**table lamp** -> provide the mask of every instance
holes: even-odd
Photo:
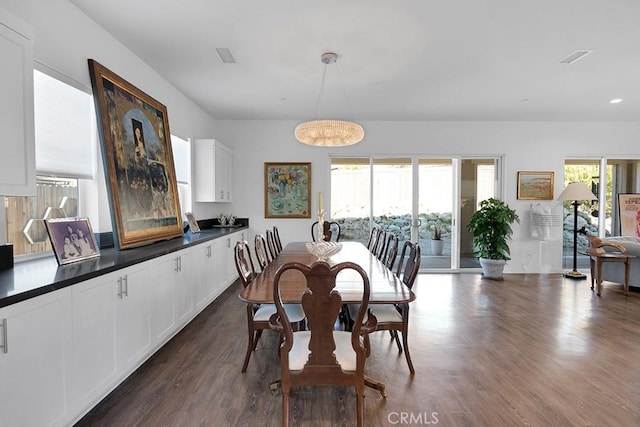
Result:
[[[557,200],[562,201],[571,201],[574,208],[573,246],[573,271],[563,273],[565,277],[575,279],[586,279],[587,276],[577,270],[577,235],[578,231],[577,227],[578,209],[579,201],[586,200],[597,200],[597,198],[589,188],[582,182],[573,182],[568,184],[558,197]]]

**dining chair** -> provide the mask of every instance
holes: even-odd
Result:
[[[367,249],[372,252],[375,250],[375,246],[377,245],[378,238],[378,234],[381,228],[373,226],[370,232],[370,233],[367,245]]]
[[[256,348],[263,330],[271,328],[269,324],[269,318],[276,313],[276,307],[272,304],[262,304],[258,305],[248,303],[246,306],[248,334],[248,344],[241,372],[245,373],[252,353]],[[245,288],[257,277],[247,241],[238,241],[235,246],[234,251],[235,265],[242,283]],[[285,307],[289,321],[294,323],[290,326],[297,330],[301,329],[305,318],[304,313],[300,304],[286,304]]]
[[[279,253],[275,240],[274,234],[272,230],[267,229],[266,232],[266,237],[267,245],[272,261]]]
[[[282,244],[277,226],[273,226],[273,230],[275,245],[276,243],[276,248],[279,254],[281,252],[283,247]]]
[[[338,242],[341,236],[341,227],[338,222],[332,221],[323,221],[323,236],[322,240],[329,241]],[[318,220],[312,224],[311,231],[312,240],[315,242],[319,240],[318,231]]]
[[[272,327],[280,332],[283,338],[280,351],[283,426],[289,426],[289,396],[292,386],[307,385],[333,385],[354,387],[356,393],[357,417],[357,426],[364,426],[364,388],[367,380],[364,374],[365,362],[370,353],[369,333],[375,330],[376,318],[370,314],[364,323],[365,314],[369,305],[370,287],[368,276],[360,266],[351,262],[345,262],[332,266],[325,262],[317,262],[309,266],[294,261],[281,266],[275,274],[273,286],[274,301],[277,309],[277,315],[271,318]],[[336,331],[333,326],[340,311],[342,299],[335,287],[337,274],[344,269],[355,269],[362,279],[363,299],[356,317],[352,331]],[[285,271],[298,270],[305,276],[308,288],[302,296],[302,304],[308,320],[308,330],[295,332],[290,325],[290,320],[282,302],[280,279]]]
[[[384,230],[380,229],[378,233],[378,237],[376,245],[373,252],[376,257],[380,260],[382,260],[386,246],[386,241],[388,233]]]
[[[388,233],[387,242],[385,250],[385,254],[382,260],[385,265],[389,270],[393,271],[393,267],[395,263],[395,260],[397,256],[399,238],[393,233]]]
[[[414,367],[410,355],[408,344],[408,333],[409,303],[401,304],[370,304],[370,311],[377,319],[376,331],[388,330],[393,340],[395,341],[400,353],[404,352],[405,356],[411,375],[415,374]],[[421,255],[420,246],[416,243],[406,241],[403,246],[402,254],[399,263],[398,270],[396,274],[405,286],[412,289],[420,267]],[[359,304],[348,304],[348,313],[352,323],[359,309]],[[398,336],[399,331],[402,336],[402,345]],[[401,262],[405,257],[407,254],[407,259],[406,263]],[[351,328],[350,324],[347,328]]]
[[[270,262],[271,263],[272,259],[269,254],[265,237],[261,234],[256,234],[254,238],[254,249],[256,256],[257,261],[260,268],[262,272]]]

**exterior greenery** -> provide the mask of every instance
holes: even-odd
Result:
[[[509,260],[510,251],[507,242],[510,238],[513,232],[511,226],[515,222],[519,222],[519,218],[515,211],[509,208],[507,204],[495,198],[491,198],[481,201],[479,210],[475,212],[466,228],[473,234],[475,251],[476,255],[480,258],[496,260]]]

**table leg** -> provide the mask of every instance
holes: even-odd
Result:
[[[625,276],[624,291],[626,296],[630,295],[629,294],[629,290],[628,292],[629,286],[629,282],[630,262],[630,258],[626,258],[625,261]]]
[[[591,288],[592,292],[594,290],[594,286],[595,270],[595,261],[593,257],[590,257],[590,264],[591,282]]]
[[[602,282],[602,258],[598,258],[597,263],[597,296],[601,296]]]

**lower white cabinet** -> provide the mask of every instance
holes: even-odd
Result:
[[[66,397],[70,366],[71,330],[70,289],[64,289],[0,309],[0,399],[0,426],[40,426],[63,425],[69,417]]]
[[[0,309],[0,426],[66,426],[76,422],[230,285],[237,277],[233,257],[233,248],[237,240],[244,238],[244,230],[119,270]]]

